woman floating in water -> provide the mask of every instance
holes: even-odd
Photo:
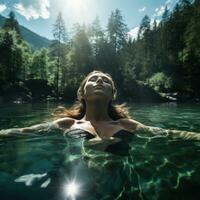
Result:
[[[116,97],[116,89],[112,78],[109,74],[98,71],[93,71],[87,75],[81,84],[77,92],[78,104],[74,106],[70,109],[61,108],[57,110],[58,117],[60,118],[52,122],[36,125],[29,127],[13,129],[9,129],[0,131],[0,135],[26,134],[35,132],[48,131],[55,129],[62,130],[63,132],[71,134],[79,132],[79,133],[84,132],[87,138],[99,141],[99,140],[103,141],[112,139],[118,134],[123,135],[123,133],[128,132],[133,134],[137,131],[151,133],[154,135],[167,135],[177,138],[200,140],[200,134],[195,133],[191,132],[174,130],[168,130],[156,127],[147,126],[135,120],[131,119],[125,106],[113,105],[113,101]]]

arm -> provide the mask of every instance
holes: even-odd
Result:
[[[130,131],[134,132],[137,131],[145,133],[149,133],[153,135],[159,135],[170,136],[173,138],[180,138],[188,140],[200,140],[200,133],[190,132],[186,131],[174,130],[165,129],[157,127],[149,126],[147,126],[141,123],[131,119],[124,119],[124,120],[122,123],[124,127]]]
[[[55,126],[57,125],[53,123],[55,122],[46,122],[48,123],[44,123],[35,125],[28,127],[20,128],[16,128],[6,129],[0,130],[0,136],[5,136],[20,135],[24,135],[32,133],[38,133],[52,130],[53,129],[58,128]]]
[[[165,129],[156,127],[148,126],[142,125],[144,126],[138,126],[137,130],[139,131],[148,132],[154,135],[163,135],[168,136],[174,138],[181,138],[187,140],[200,140],[200,134],[198,133],[186,131],[176,130]]]
[[[47,132],[53,130],[64,130],[68,128],[73,124],[75,120],[70,118],[62,118],[57,120],[56,120],[52,122],[48,122],[31,126],[30,127],[18,128],[14,128],[2,130],[0,130],[0,136],[4,136],[19,135],[24,135],[32,133],[36,133]]]

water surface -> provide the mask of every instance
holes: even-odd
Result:
[[[180,139],[167,138],[163,136],[155,137],[151,135],[135,135],[131,138],[124,138],[123,141],[117,142],[112,149],[107,147],[113,143],[106,143],[92,144],[83,138],[75,138],[56,132],[51,132],[38,135],[23,136],[4,138],[0,138],[0,199],[7,200],[13,199],[30,200],[38,198],[51,200],[73,199],[73,198],[66,195],[66,184],[74,181],[79,187],[78,195],[75,196],[74,199],[101,200],[128,199],[126,200],[141,199],[198,199],[200,192],[200,142],[196,141],[187,141]],[[166,128],[192,131],[200,133],[200,105],[176,104],[134,104],[130,106],[133,118],[147,125],[155,126]],[[52,113],[57,104],[4,104],[0,106],[0,129],[7,128],[28,126],[50,120]]]

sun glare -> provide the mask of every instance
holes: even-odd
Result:
[[[74,23],[87,23],[91,21],[91,18],[94,18],[91,13],[94,9],[94,5],[96,5],[93,0],[58,0],[58,5],[59,10],[61,10],[65,20],[67,21],[67,23],[73,22]]]
[[[67,3],[69,7],[76,9],[81,8],[79,7],[84,7],[86,1],[80,0],[71,0],[73,1],[68,1]]]
[[[80,186],[76,183],[74,182],[76,181],[71,181],[73,182],[68,182],[70,183],[66,184],[64,188],[66,196],[72,199],[73,200],[74,200],[76,196],[80,193]]]

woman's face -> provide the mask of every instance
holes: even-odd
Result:
[[[112,99],[113,95],[113,88],[112,81],[110,77],[102,73],[96,73],[91,75],[90,75],[87,80],[84,87],[84,94],[83,98],[86,100],[92,100],[101,99],[108,100],[108,101]]]

